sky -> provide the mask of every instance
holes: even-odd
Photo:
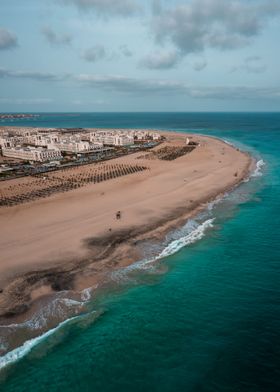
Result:
[[[280,111],[280,0],[79,0],[0,0],[0,112],[133,112],[254,111]]]

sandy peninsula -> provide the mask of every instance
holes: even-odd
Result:
[[[240,183],[248,174],[252,161],[249,155],[240,151],[218,139],[203,136],[169,133],[164,133],[167,139],[162,146],[156,148],[184,146],[187,136],[199,144],[192,152],[172,160],[163,160],[151,152],[145,155],[141,152],[110,160],[111,167],[142,167],[144,170],[135,170],[127,175],[109,179],[99,183],[90,183],[85,186],[65,192],[57,193],[45,198],[14,206],[0,208],[1,231],[0,242],[1,255],[0,266],[0,317],[10,317],[26,311],[39,296],[66,289],[79,290],[89,286],[113,269],[132,263],[141,256],[139,244],[145,239],[160,238],[171,228],[181,224],[191,215],[203,208],[206,203]],[[10,190],[26,189],[29,178],[0,182],[0,191],[7,192],[7,182]],[[90,167],[78,169],[77,175],[83,175],[83,170],[90,170]],[[116,211],[121,212],[121,219],[116,219]]]

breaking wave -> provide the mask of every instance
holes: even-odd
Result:
[[[76,300],[69,298],[55,298],[33,315],[30,319],[18,324],[0,325],[0,331],[2,330],[9,329],[13,330],[23,328],[21,329],[27,328],[31,330],[38,330],[44,327],[46,327],[50,316],[60,318],[64,317],[68,315],[68,311],[72,308],[75,313],[78,313],[80,308],[84,305],[84,302]]]
[[[157,258],[160,259],[167,257],[177,252],[182,248],[195,242],[203,238],[205,234],[206,229],[213,227],[213,224],[214,218],[212,218],[204,222],[189,234],[186,236],[177,240],[172,241],[159,255]]]
[[[27,341],[21,346],[9,352],[0,358],[0,371],[10,365],[16,362],[22,358],[26,355],[37,345],[45,339],[56,332],[64,326],[70,322],[71,322],[79,317],[80,316],[76,316],[62,322],[56,327],[35,338],[31,339]]]
[[[192,220],[188,221],[184,229],[192,227],[192,230],[188,234],[177,239],[172,240],[164,249],[155,256],[150,258],[139,261],[124,268],[113,272],[111,275],[113,279],[119,281],[126,277],[129,272],[137,270],[143,270],[148,269],[157,261],[172,255],[176,253],[184,247],[194,243],[198,241],[204,237],[206,230],[213,227],[214,218],[212,218],[207,220],[200,224]]]
[[[245,182],[248,182],[250,178],[255,177],[261,177],[263,174],[262,170],[263,166],[265,166],[266,163],[265,162],[263,159],[259,159],[256,164],[256,167],[254,171],[250,174],[249,178],[245,179],[244,183]],[[237,148],[237,146],[233,143],[232,143],[227,140],[223,139],[224,142],[229,145],[235,148]]]
[[[263,175],[262,170],[262,169],[265,164],[265,162],[261,159],[258,161],[257,161],[255,170],[254,171],[251,175],[251,177],[259,177]]]
[[[32,317],[23,322],[3,325],[0,325],[0,364],[2,359],[1,355],[5,355],[6,351],[13,350],[15,343],[14,339],[15,335],[23,336],[16,342],[19,344],[23,344],[24,340],[33,342],[37,337],[48,330],[54,330],[55,326],[60,325],[61,322],[72,319],[82,313],[87,311],[87,304],[92,298],[94,290],[99,285],[85,289],[78,294],[76,294],[76,298],[66,297],[70,292],[60,292],[57,297],[52,299],[40,307],[40,309],[35,312]]]
[[[227,141],[229,140],[223,139],[224,143],[225,143],[235,148],[237,147],[233,144],[234,143]]]
[[[81,300],[84,302],[82,303],[86,303],[90,301],[92,297],[93,291],[98,288],[98,284],[95,285],[95,286],[84,289],[81,293]]]

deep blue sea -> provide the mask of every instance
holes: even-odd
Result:
[[[40,338],[31,340],[18,349],[0,357],[0,392],[66,392],[70,391],[115,392],[174,392],[267,392],[280,390],[280,113],[178,113],[78,114],[47,114],[35,119],[0,123],[0,125],[17,125],[53,127],[115,127],[164,129],[182,132],[196,132],[220,137],[252,153],[259,162],[259,168],[249,180],[219,202],[209,205],[205,212],[166,239],[167,257],[154,263],[141,263],[132,271],[120,271],[115,289],[104,291],[98,298],[93,295],[88,306],[88,311],[65,322]]]

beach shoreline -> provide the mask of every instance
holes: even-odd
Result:
[[[147,171],[99,184],[89,185],[84,188],[22,205],[0,209],[2,227],[6,231],[0,242],[4,260],[0,265],[1,279],[0,310],[0,319],[2,323],[14,321],[18,322],[31,314],[40,299],[65,290],[80,291],[97,284],[110,272],[128,266],[141,258],[141,244],[147,240],[160,240],[171,230],[180,226],[203,210],[208,203],[232,190],[248,177],[255,163],[252,157],[219,139],[206,136],[162,132],[167,138],[167,145],[184,145],[187,135],[200,144],[193,152],[168,163],[157,160],[143,159],[139,153],[122,159],[122,162],[138,162],[149,167]],[[122,220],[116,221],[114,213],[117,209],[122,211]]]

